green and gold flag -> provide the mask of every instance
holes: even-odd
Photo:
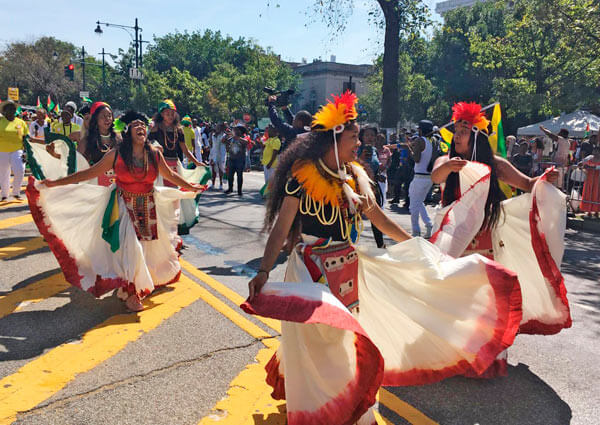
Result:
[[[108,204],[104,213],[102,224],[102,238],[109,243],[112,252],[116,252],[120,248],[119,231],[119,223],[120,225],[117,189],[115,188],[111,193]]]

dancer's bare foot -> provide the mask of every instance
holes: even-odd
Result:
[[[134,294],[135,295],[132,295],[127,298],[126,305],[129,310],[134,312],[138,312],[143,311],[144,307],[141,301],[138,296]]]

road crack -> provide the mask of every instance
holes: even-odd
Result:
[[[109,390],[115,389],[126,385],[130,385],[158,375],[203,361],[217,354],[248,348],[260,343],[265,340],[276,338],[278,336],[269,336],[267,337],[255,338],[250,343],[222,348],[205,353],[195,358],[178,361],[166,366],[144,373],[135,375],[105,384],[84,392],[56,400],[44,405],[40,405],[26,411],[18,412],[19,419],[48,412],[64,406],[72,402]]]

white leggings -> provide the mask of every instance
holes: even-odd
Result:
[[[3,198],[8,197],[9,193],[11,169],[14,176],[12,194],[15,196],[20,194],[21,186],[24,176],[25,166],[22,160],[22,150],[11,152],[0,152],[0,179],[1,197]]]
[[[409,187],[410,208],[412,231],[413,235],[420,235],[419,217],[421,217],[424,222],[429,228],[432,224],[425,207],[424,202],[431,188],[432,184],[430,176],[415,175]]]

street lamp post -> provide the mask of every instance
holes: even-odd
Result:
[[[108,27],[114,27],[122,29],[126,31],[132,38],[134,42],[135,46],[135,65],[137,69],[141,65],[142,61],[141,54],[142,56],[142,28],[138,24],[138,18],[135,18],[135,26],[130,26],[110,23],[97,21],[97,26],[94,32],[100,36],[103,32],[101,25]],[[134,34],[131,33],[130,30],[134,30]]]

